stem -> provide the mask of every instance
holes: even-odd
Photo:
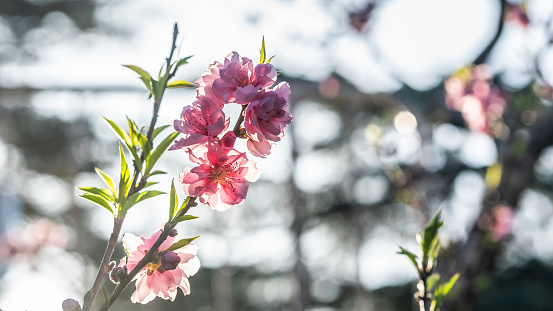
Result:
[[[244,113],[245,115],[245,110],[246,110],[248,105],[242,105],[242,109],[235,125],[233,129],[233,131],[236,136],[237,137],[241,137],[240,132],[240,127],[245,118]]]
[[[120,234],[125,215],[117,215],[114,219],[114,227],[107,246],[95,280],[92,287],[85,296],[83,304],[83,311],[89,311],[94,300],[99,290],[102,281],[105,276],[110,270],[109,263]],[[159,95],[154,101],[153,114],[147,134],[147,141],[153,146],[153,133],[157,120],[162,98],[168,82],[176,73],[176,69],[170,72],[170,67],[174,51],[176,48],[176,41],[178,33],[178,28],[176,22],[174,27],[172,44],[170,54],[168,58],[166,58],[166,71],[164,76],[168,76]],[[140,174],[141,174],[135,162],[134,167],[134,172],[131,187],[126,197],[126,199],[143,189],[146,184],[148,176],[142,176],[138,185],[136,183]],[[143,164],[145,160],[145,154],[143,150],[140,159]],[[166,239],[166,235],[162,242]]]
[[[117,243],[123,222],[123,218],[115,217],[114,222],[113,230],[111,234],[103,257],[95,280],[92,287],[85,296],[83,304],[83,311],[87,311],[89,310],[96,295],[100,287],[102,281],[105,276],[109,271],[109,264],[112,254]]]

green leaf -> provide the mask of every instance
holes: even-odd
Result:
[[[196,219],[198,218],[197,216],[187,215],[183,215],[171,220],[171,224],[176,224],[185,221]]]
[[[170,193],[170,199],[169,216],[168,221],[170,221],[173,219],[176,208],[178,204],[178,198],[175,190],[174,183],[174,178],[172,181]]]
[[[427,291],[430,293],[435,285],[440,283],[441,279],[441,278],[440,274],[436,273],[434,273],[427,278]]]
[[[434,299],[433,304],[435,307],[434,309],[440,306],[440,305],[452,288],[458,279],[460,274],[456,273],[447,283],[443,284],[439,284],[437,289],[435,290],[434,295]]]
[[[109,125],[110,125],[112,129],[121,140],[124,143],[128,146],[132,146],[131,140],[128,134],[119,127],[115,122],[104,117],[104,118]]]
[[[170,89],[176,88],[191,87],[197,87],[197,85],[184,80],[177,80],[167,83],[167,88]]]
[[[142,188],[144,189],[156,184],[160,183],[158,182],[146,182],[145,186]]]
[[[452,277],[451,277],[449,281],[445,284],[444,283],[443,291],[443,295],[446,296],[450,291],[455,284],[458,279],[460,275],[461,274],[457,273]]]
[[[104,305],[107,306],[109,305],[110,301],[110,297],[108,292],[105,286],[103,285],[102,284],[102,289],[104,301]]]
[[[187,205],[190,199],[189,195],[183,202],[178,210],[175,214],[177,217],[181,212]]]
[[[260,52],[260,63],[265,63],[266,59],[266,53],[265,46],[264,35],[262,39],[262,44]]]
[[[406,249],[400,246],[400,251],[396,253],[406,255],[410,260],[413,264],[416,269],[419,270],[419,266],[417,262],[418,256],[414,254]]]
[[[169,125],[162,125],[164,126],[160,126],[154,129],[152,137],[152,140],[156,138],[158,135],[159,134],[164,130],[169,127],[171,126]]]
[[[105,208],[106,209],[112,214],[114,214],[112,207],[109,203],[104,197],[96,195],[90,194],[80,194],[79,196]]]
[[[151,94],[154,98],[154,99],[158,98],[158,90],[157,92],[159,82],[157,80],[153,79],[151,80],[152,86]]]
[[[155,164],[159,159],[164,152],[166,151],[169,146],[180,133],[178,132],[174,132],[166,137],[155,149],[147,161],[146,170],[146,174],[149,173]]]
[[[443,221],[440,221],[441,209],[439,209],[436,213],[423,229],[418,235],[419,241],[423,255],[423,259],[427,257],[437,242],[438,244],[438,232],[439,228],[443,225]],[[436,258],[432,258],[433,260]]]
[[[123,205],[122,207],[124,211],[128,211],[131,207],[147,199],[163,194],[165,194],[165,192],[153,190],[148,190],[139,193],[135,193],[129,197]]]
[[[193,55],[189,56],[183,58],[176,62],[175,63],[175,70],[179,68],[181,66],[188,63],[188,59],[189,59],[194,56]]]
[[[181,248],[189,244],[193,241],[199,237],[200,236],[196,236],[196,237],[186,239],[182,239],[177,242],[173,244],[168,248],[167,247],[166,251],[173,251]]]
[[[117,195],[113,180],[110,176],[105,173],[98,168],[94,168],[97,173],[103,180],[115,196]]]
[[[115,198],[114,194],[109,192],[109,190],[104,188],[90,187],[78,187],[78,189],[88,193],[91,194],[100,196],[109,201],[107,202],[115,203]]]
[[[119,148],[120,150],[120,162],[121,168],[120,172],[119,193],[119,201],[122,205],[124,203],[129,190],[131,186],[130,183],[131,183],[130,178],[130,174],[127,162],[122,148],[120,144]]]
[[[163,174],[167,174],[167,172],[159,170],[157,170],[149,174],[149,176],[159,175]]]
[[[152,83],[151,75],[147,72],[141,68],[137,66],[131,65],[122,65],[134,71],[139,74],[141,80],[149,91],[152,92]]]
[[[272,58],[271,56],[267,62],[268,63],[272,62],[270,61],[277,55],[273,55]]]

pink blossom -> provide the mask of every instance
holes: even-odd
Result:
[[[265,157],[270,153],[270,149],[273,143],[281,140],[284,135],[284,129],[292,120],[292,116],[288,110],[287,103],[289,99],[290,91],[289,85],[285,82],[281,82],[274,90],[266,90],[260,93],[247,107],[244,121],[246,132],[249,138],[248,144],[248,148],[252,154],[256,156]]]
[[[225,114],[212,100],[204,96],[199,96],[195,102],[191,105],[185,106],[181,114],[181,120],[174,120],[174,127],[176,131],[183,133],[185,137],[175,141],[169,150],[175,150],[187,147],[195,147],[196,145],[205,143],[211,138],[215,138],[222,132],[228,128],[230,119],[225,120]]]
[[[196,82],[199,86],[198,95],[215,96],[219,102],[230,103],[246,104],[252,101],[260,90],[264,88],[269,87],[275,83],[277,74],[275,68],[270,64],[258,64],[254,69],[252,61],[248,58],[242,57],[236,52],[231,52],[225,59],[223,64],[216,62],[210,66]]]
[[[189,196],[194,197],[199,197],[201,202],[208,205],[213,209],[224,211],[244,201],[249,186],[248,182],[252,182],[258,179],[260,173],[256,163],[247,159],[245,153],[239,152],[232,148],[223,146],[216,143],[210,143],[199,146],[190,153],[190,160],[200,165],[193,168],[186,168],[180,176],[180,180],[183,185],[184,192]]]
[[[487,65],[478,65],[469,69],[467,68],[462,70],[445,81],[444,87],[446,91],[446,103],[450,108],[460,112],[471,130],[491,134],[493,125],[501,118],[506,104],[505,95],[497,86],[492,83],[492,71]]]
[[[197,247],[193,242],[179,249],[172,251],[164,251],[175,242],[175,237],[168,237],[160,246],[157,253],[154,256],[154,261],[149,263],[135,276],[136,284],[136,291],[132,294],[131,301],[135,303],[147,304],[157,296],[174,301],[177,293],[179,287],[186,296],[190,293],[190,285],[187,279],[199,271],[200,263],[196,255],[197,251]],[[120,266],[126,266],[128,272],[132,271],[153,245],[162,232],[159,230],[150,237],[141,234],[140,238],[128,233],[123,236],[123,244],[129,256],[121,260]]]

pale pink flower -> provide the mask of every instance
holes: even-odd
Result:
[[[196,82],[199,86],[198,95],[215,96],[217,101],[225,103],[231,103],[246,104],[252,101],[256,97],[258,92],[264,88],[269,87],[275,83],[277,75],[275,68],[270,64],[259,64],[253,67],[253,62],[248,58],[242,57],[236,52],[231,52],[225,59],[223,64],[216,62],[209,67]]]
[[[252,154],[256,156],[265,157],[270,153],[270,149],[273,143],[281,140],[284,135],[284,129],[292,120],[292,116],[288,110],[287,103],[289,99],[290,91],[289,85],[285,82],[281,82],[274,90],[266,90],[261,92],[248,106],[246,110],[244,124],[248,140],[248,148]]]
[[[460,112],[471,130],[491,134],[492,128],[496,121],[502,117],[506,103],[504,92],[492,82],[493,75],[491,69],[485,65],[478,65],[469,69],[465,69],[454,75],[446,79],[444,86],[446,93],[446,103],[450,108]]]
[[[204,96],[199,96],[195,102],[191,105],[185,106],[181,114],[181,120],[174,120],[174,127],[176,131],[183,133],[185,137],[175,141],[169,150],[175,150],[189,147],[193,148],[199,144],[203,144],[212,138],[216,138],[221,133],[229,127],[230,118],[225,120],[225,115],[221,108],[210,99]]]
[[[213,209],[224,211],[235,205],[242,203],[245,199],[250,182],[256,181],[260,173],[256,163],[247,159],[245,153],[242,153],[232,148],[223,146],[217,143],[210,143],[198,146],[197,148],[190,152],[190,160],[200,166],[192,168],[186,168],[180,176],[180,180],[183,185],[184,192],[189,196],[194,197],[199,197],[201,203],[207,204]]]
[[[136,284],[136,290],[131,297],[132,302],[145,304],[153,300],[156,296],[173,301],[177,294],[177,288],[180,288],[185,295],[190,294],[190,285],[188,279],[198,271],[200,266],[200,262],[196,256],[197,251],[197,247],[193,242],[179,249],[172,251],[164,251],[168,248],[175,242],[175,238],[169,236],[160,246],[157,252],[154,256],[154,261],[149,263],[135,276]],[[161,234],[161,230],[159,230],[150,237],[143,235],[139,237],[126,233],[123,237],[123,244],[129,256],[121,260],[120,266],[127,266],[127,271],[131,272],[150,249]]]

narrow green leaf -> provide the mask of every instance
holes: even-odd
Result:
[[[160,183],[158,182],[146,182],[145,186],[142,188],[144,189],[156,184]]]
[[[260,63],[265,63],[266,59],[266,53],[265,46],[264,35],[262,39],[262,44],[260,52]]]
[[[138,142],[138,128],[135,122],[132,120],[127,116],[126,117],[128,122],[130,141],[133,146],[137,146]]]
[[[186,239],[182,239],[177,242],[173,244],[168,248],[167,247],[166,251],[173,251],[181,248],[189,244],[193,241],[199,237],[200,236],[196,236],[196,237]]]
[[[416,269],[419,270],[419,266],[417,262],[417,258],[419,257],[406,249],[400,246],[400,251],[396,253],[406,255],[413,264]]]
[[[169,146],[180,133],[178,132],[174,132],[166,137],[155,149],[147,161],[146,169],[146,173],[150,172],[153,167],[157,161],[158,161],[162,154],[166,151]]]
[[[428,292],[432,292],[433,287],[441,281],[441,277],[440,274],[436,273],[434,273],[427,278],[427,290]]]
[[[114,194],[109,192],[109,190],[104,188],[90,187],[78,187],[78,189],[88,193],[91,194],[100,196],[109,201],[107,202],[115,203],[115,198]]]
[[[196,219],[198,218],[197,216],[187,215],[183,215],[171,220],[171,224],[176,224],[185,221]]]
[[[174,178],[172,181],[170,193],[170,199],[169,216],[168,221],[170,221],[173,219],[176,208],[178,204],[178,198],[175,190],[174,183]]]
[[[434,243],[439,243],[437,242],[438,236],[438,232],[439,228],[443,225],[443,221],[440,221],[441,210],[440,208],[419,234],[419,241],[423,254],[423,258],[428,256]]]
[[[125,199],[131,186],[130,183],[131,183],[130,178],[130,174],[127,162],[125,158],[124,152],[121,146],[122,145],[119,146],[120,152],[120,162],[121,168],[120,172],[119,193],[119,201],[122,205],[124,201],[125,203]]]
[[[457,273],[453,276],[452,276],[448,282],[444,284],[443,293],[444,296],[446,296],[450,291],[455,284],[461,274]]]
[[[152,92],[152,88],[151,79],[152,81],[150,74],[141,68],[137,66],[131,65],[122,65],[134,71],[138,74],[139,74],[141,80],[149,91]]]
[[[175,214],[177,217],[181,212],[187,205],[190,199],[190,198],[188,195],[187,197],[183,202],[178,210]]]
[[[102,289],[104,301],[104,305],[107,306],[108,306],[110,301],[110,297],[108,292],[105,286],[103,285],[102,284]]]
[[[80,194],[79,196],[105,208],[112,214],[114,214],[112,207],[109,203],[104,197],[96,195],[90,194]]]
[[[104,118],[109,125],[110,125],[112,129],[121,140],[124,143],[128,146],[132,146],[131,140],[128,134],[123,130],[113,121],[104,117]]]
[[[267,62],[268,63],[272,62],[270,61],[277,55],[273,55],[272,58],[271,56]]]
[[[149,190],[138,193],[135,193],[128,198],[125,202],[122,207],[124,211],[128,211],[130,208],[139,203],[147,199],[163,194],[165,194],[165,192],[153,190]]]
[[[167,174],[167,172],[159,170],[157,170],[149,174],[149,176],[159,175],[163,174]]]
[[[192,56],[188,56],[181,59],[175,63],[175,69],[176,69],[183,65],[188,63],[188,59],[189,59],[194,56],[190,55]]]
[[[152,86],[151,94],[154,98],[154,99],[158,98],[158,95],[157,90],[159,82],[157,80],[153,79],[151,80]]]
[[[171,126],[169,125],[162,125],[164,126],[160,126],[154,129],[152,137],[152,140],[156,138],[158,135],[159,134],[164,130],[169,127]]]
[[[176,88],[193,87],[197,87],[197,85],[184,80],[177,80],[167,83],[167,88],[170,89]]]
[[[103,180],[115,196],[117,196],[117,193],[114,184],[113,179],[107,174],[102,171],[98,168],[94,168],[97,173]]]

